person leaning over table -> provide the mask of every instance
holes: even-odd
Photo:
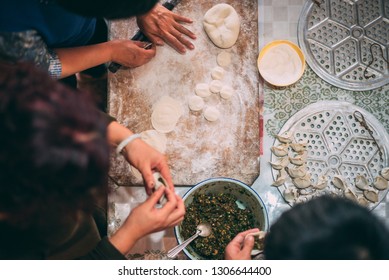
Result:
[[[148,50],[143,49],[144,43],[128,40],[114,40],[106,42],[106,30],[105,35],[101,36],[99,29],[107,28],[102,18],[113,19],[136,16],[139,27],[148,38],[157,45],[162,45],[164,41],[182,53],[187,49],[192,49],[193,45],[187,38],[195,38],[194,34],[178,22],[191,23],[190,19],[176,14],[157,4],[157,0],[138,1],[134,0],[14,0],[0,0],[0,61],[32,61],[39,67],[47,71],[52,77],[63,78],[81,71],[88,69],[87,75],[98,76],[107,71],[103,63],[113,61],[129,67],[136,67],[144,64],[151,60],[155,55],[156,50],[155,46]],[[158,170],[167,181],[170,187],[174,188],[165,157],[140,140],[135,140],[131,152],[127,146],[123,150],[126,160],[141,172],[144,180],[147,194],[151,195],[154,184],[152,170]],[[109,117],[108,137],[111,144],[117,146],[134,133],[120,124],[113,119]]]
[[[137,207],[133,209],[118,231],[110,237],[101,238],[91,214],[96,202],[105,198],[109,160],[106,119],[94,106],[87,94],[81,94],[52,79],[32,65],[24,64],[11,65],[0,63],[0,230],[0,259],[124,259],[125,255],[139,239],[145,235],[176,225],[183,219],[185,208],[182,200],[172,189],[161,187]],[[162,207],[156,207],[157,202],[164,193],[168,202]],[[131,149],[136,142],[129,144],[127,148]]]
[[[298,204],[282,214],[278,220],[272,225],[264,241],[264,259],[326,260],[349,259],[347,260],[370,259],[377,260],[382,259],[389,260],[389,232],[381,220],[366,208],[350,200],[340,197],[322,196],[304,203]],[[251,259],[250,253],[254,244],[252,237],[244,239],[249,231],[238,234],[226,247],[225,258],[230,260],[237,259]],[[250,231],[253,232],[258,231],[258,228]]]

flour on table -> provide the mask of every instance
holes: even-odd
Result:
[[[163,96],[153,107],[153,111],[151,117],[151,121],[153,128],[159,132],[163,133],[167,133],[173,131],[179,119],[183,113],[183,109],[181,103],[174,99],[168,96]]]
[[[209,96],[213,93],[210,90],[209,85],[205,83],[200,83],[196,85],[195,90],[196,95],[197,95],[204,98]]]
[[[240,19],[235,9],[231,6],[227,4],[222,3],[214,6],[205,13],[203,20],[203,25],[205,30],[207,34],[211,40],[217,47],[224,48],[229,48],[233,46],[236,42],[239,35],[240,29]]]
[[[204,100],[200,96],[194,95],[195,96],[191,96],[188,101],[188,105],[190,109],[190,110],[195,111],[199,111],[203,109],[204,105]]]
[[[217,55],[217,64],[222,67],[228,67],[231,63],[231,53],[224,51],[223,51]]]
[[[224,85],[222,89],[220,91],[220,96],[224,99],[231,99],[231,98],[234,94],[234,90],[232,89],[233,88],[227,85]]]
[[[213,80],[210,84],[209,88],[212,93],[219,93],[223,86],[223,83],[219,80]]]
[[[213,122],[219,119],[220,115],[220,114],[219,110],[216,107],[212,106],[208,106],[204,111],[204,116],[208,121]]]
[[[274,85],[279,85],[290,84],[296,81],[300,77],[303,65],[299,56],[293,48],[286,44],[280,44],[268,50],[259,62],[258,65],[259,70],[263,78],[270,83]]]
[[[221,80],[223,79],[225,74],[225,70],[221,67],[220,66],[216,66],[216,67],[212,69],[211,76],[214,80]]]

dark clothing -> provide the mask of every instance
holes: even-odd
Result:
[[[60,221],[54,218],[43,226],[32,225],[25,229],[18,228],[5,222],[0,222],[0,259],[96,259],[126,259],[109,241],[106,237],[101,239],[97,228],[93,218],[89,215],[80,215],[77,220],[70,217],[68,217]]]

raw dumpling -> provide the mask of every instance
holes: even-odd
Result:
[[[367,189],[369,186],[369,185],[368,181],[366,177],[362,175],[357,175],[355,179],[355,185],[358,189],[362,190],[362,191]]]
[[[381,176],[377,176],[374,181],[374,184],[373,184],[376,189],[380,190],[384,190],[388,188],[388,181],[382,177]]]
[[[344,190],[346,189],[346,183],[343,178],[342,176],[337,175],[336,174],[333,178],[332,182],[333,184],[337,189]]]
[[[384,179],[389,180],[389,168],[387,167],[381,170],[381,175]]]
[[[284,145],[282,144],[277,146],[273,146],[272,145],[271,150],[273,153],[275,155],[279,157],[283,157],[287,155],[288,153],[288,145]]]

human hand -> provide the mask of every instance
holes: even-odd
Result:
[[[153,171],[158,171],[166,181],[170,189],[174,191],[174,187],[170,172],[165,156],[146,143],[140,139],[137,139],[133,141],[123,149],[123,154],[126,159],[129,163],[140,171],[144,180],[147,194],[151,195],[155,186]]]
[[[254,237],[252,236],[246,236],[250,233],[260,232],[258,228],[254,228],[256,229],[251,229],[240,233],[228,244],[225,250],[225,259],[228,260],[251,260],[251,252],[254,246]]]
[[[125,40],[114,40],[110,41],[112,48],[111,46],[112,53],[111,57],[111,61],[115,62],[127,67],[133,68],[138,67],[147,63],[154,57],[156,53],[156,48],[154,44],[150,49],[144,49],[146,43],[137,41]]]
[[[187,23],[193,23],[191,19],[176,14],[159,4],[157,4],[154,8],[144,15],[140,16],[137,16],[137,24],[146,37],[155,44],[159,45],[163,45],[164,41],[175,49],[181,53],[186,53],[186,48],[190,49],[194,49],[194,45],[186,38],[196,39],[195,34],[183,26],[180,22]]]
[[[161,187],[155,192],[143,203],[133,209],[122,226],[109,238],[110,242],[123,254],[126,255],[139,239],[151,233],[160,231],[178,224],[183,220],[185,213],[185,207],[181,197],[175,194],[170,188]],[[156,204],[164,193],[167,199],[167,203],[161,208],[156,208]]]

